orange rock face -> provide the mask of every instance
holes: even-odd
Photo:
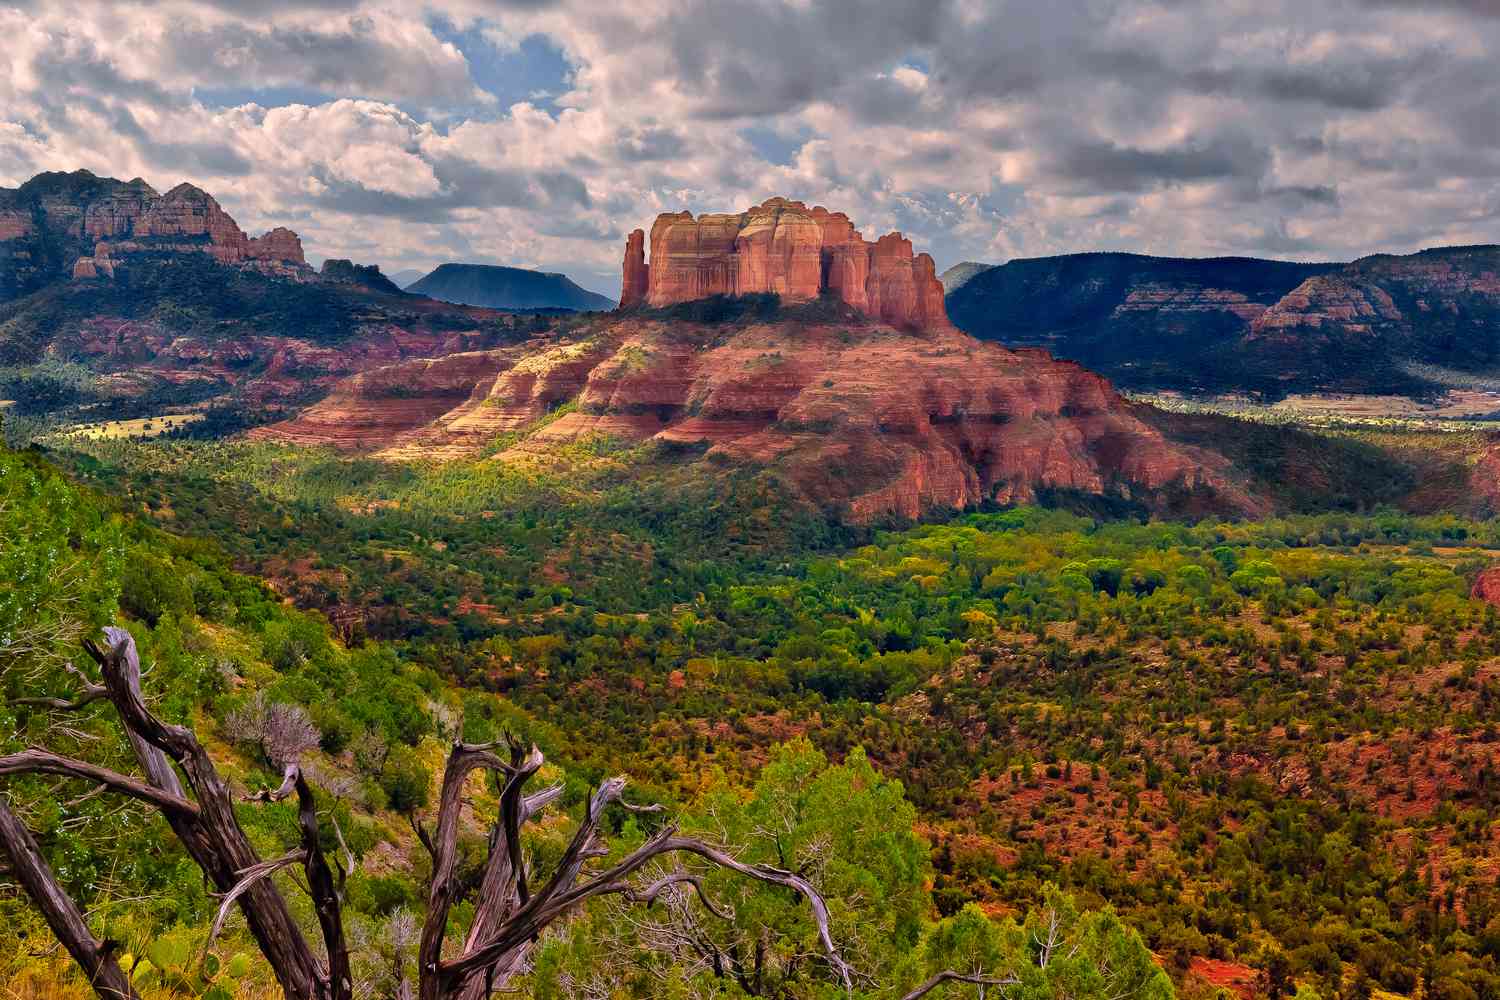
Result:
[[[294,270],[307,266],[299,237],[289,229],[279,227],[254,240],[247,236],[211,195],[185,182],[159,198],[126,203],[114,198],[98,208],[92,204],[84,220],[85,232],[102,236],[101,244],[112,254],[143,250],[204,251],[223,264],[248,264],[264,270]]]
[[[219,262],[296,280],[314,280],[315,274],[307,267],[300,238],[289,229],[277,228],[257,238],[250,238],[210,195],[186,182],[161,195],[142,179],[124,182],[79,171],[72,174],[42,174],[16,190],[0,189],[0,302],[70,276],[76,279],[106,279],[138,253],[206,253]]]
[[[1236,510],[1256,510],[1256,503],[1235,485],[1223,457],[1173,443],[1149,425],[1101,377],[1037,351],[1011,351],[943,327],[916,334],[876,322],[861,326],[767,323],[730,328],[619,316],[570,333],[571,340],[530,344],[519,354],[493,354],[487,372],[473,377],[466,399],[418,430],[406,421],[462,394],[462,378],[433,389],[431,404],[372,396],[369,385],[425,385],[411,364],[349,380],[295,421],[262,429],[265,436],[382,448],[389,458],[449,458],[478,453],[499,433],[540,426],[497,458],[513,462],[531,461],[552,447],[600,433],[623,441],[702,449],[708,475],[716,464],[773,468],[808,501],[860,522],[995,501],[1025,501],[1050,488],[1131,495],[1150,503],[1160,491],[1205,489]],[[577,405],[553,421],[541,419],[570,400]],[[371,430],[384,422],[394,430],[383,439]],[[894,244],[888,259],[905,259]]]
[[[497,349],[456,353],[435,359],[413,359],[383,366],[343,379],[327,397],[294,419],[278,425],[274,438],[291,442],[324,444],[347,449],[387,444],[407,432],[421,428],[470,398],[477,386],[513,360],[514,350]],[[251,430],[250,437],[265,436],[264,428]]]
[[[1480,572],[1476,579],[1470,596],[1500,608],[1500,567],[1490,567]]]
[[[895,326],[914,329],[945,328],[949,326],[932,257],[913,253],[912,244],[899,233],[888,234],[873,244],[865,241],[846,215],[777,197],[739,214],[664,213],[652,224],[649,265],[645,262],[644,233],[638,229],[626,240],[621,307],[642,303],[656,307],[717,295],[777,294],[786,302],[806,302],[828,291],[856,309]]]
[[[1304,335],[1309,331],[1317,331],[1326,326],[1346,335],[1369,336],[1380,321],[1399,321],[1403,317],[1388,292],[1377,285],[1358,282],[1345,275],[1333,274],[1309,278],[1252,322],[1247,340],[1274,339],[1288,335]]]
[[[644,248],[645,234],[643,230],[637,228],[628,236],[625,255],[623,279],[620,306],[626,308],[637,305],[645,301],[649,290],[649,267],[645,260]]]

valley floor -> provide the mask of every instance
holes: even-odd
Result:
[[[1264,988],[1270,976],[1314,984],[1322,995],[1485,996],[1500,986],[1500,782],[1494,714],[1500,699],[1500,615],[1468,595],[1475,575],[1497,557],[1500,525],[1452,516],[1382,512],[1190,523],[1106,521],[1038,508],[976,514],[896,532],[844,531],[798,513],[767,480],[705,484],[649,452],[595,443],[568,466],[515,468],[481,460],[436,466],[349,460],[327,452],[263,444],[94,443],[63,456],[77,475],[178,531],[208,536],[299,604],[322,609],[349,642],[366,635],[392,640],[404,658],[473,689],[489,689],[546,726],[569,760],[600,771],[626,760],[642,785],[671,800],[692,802],[719,774],[750,775],[780,742],[805,736],[836,760],[861,745],[882,773],[902,781],[933,849],[937,907],[949,914],[972,902],[997,915],[1025,909],[1049,880],[1120,911],[1189,994]]]

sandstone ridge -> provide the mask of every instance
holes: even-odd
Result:
[[[712,296],[774,293],[787,302],[806,302],[829,293],[861,312],[896,327],[921,330],[949,328],[942,290],[931,255],[913,252],[912,243],[897,231],[866,242],[846,214],[776,196],[749,210],[735,214],[663,213],[651,226],[648,262],[645,231],[637,229],[628,236],[623,265],[621,308],[641,305],[660,307]]]
[[[297,280],[310,280],[316,276],[307,264],[298,234],[280,226],[258,237],[249,237],[209,193],[184,182],[162,195],[140,178],[126,182],[78,172],[41,174],[14,190],[0,189],[0,301],[19,296],[59,280],[113,278],[118,267],[137,254],[203,253],[224,264]]]
[[[1151,506],[1170,494],[1214,496],[1223,507],[1247,511],[1256,503],[1233,482],[1223,457],[1177,444],[1148,425],[1101,377],[1038,351],[1013,351],[943,328],[914,333],[875,323],[850,330],[845,324],[764,322],[727,327],[618,313],[555,337],[439,365],[415,360],[347,380],[295,419],[258,430],[260,436],[373,450],[385,458],[424,460],[478,455],[504,433],[518,438],[493,460],[510,463],[567,462],[562,446],[600,436],[624,444],[648,443],[694,457],[711,476],[725,466],[773,469],[809,502],[861,523],[994,502],[1021,502],[1053,489],[1131,497]]]

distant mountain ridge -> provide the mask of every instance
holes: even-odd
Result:
[[[0,189],[0,398],[11,400],[16,414],[101,418],[216,400],[246,416],[304,404],[341,376],[406,358],[493,347],[515,337],[518,318],[406,294],[374,266],[329,258],[318,272],[307,264],[298,234],[280,227],[252,239],[208,192],[183,182],[162,195],[141,179],[125,181],[80,172],[40,174],[15,189]],[[64,379],[48,366],[65,361],[73,373]]]
[[[417,281],[406,286],[406,291],[452,303],[508,310],[537,310],[566,309],[578,311],[605,311],[615,308],[615,300],[581,287],[563,274],[502,266],[458,263],[444,263]]]
[[[1100,372],[1129,388],[1219,392],[1256,391],[1271,394],[1312,390],[1419,393],[1432,388],[1411,371],[1418,364],[1478,372],[1500,365],[1500,246],[1436,248],[1405,256],[1376,255],[1348,263],[1300,263],[1237,257],[1189,259],[1122,253],[1092,253],[1016,260],[978,272],[948,295],[947,306],[955,325],[978,337],[1017,346],[1040,346]]]
[[[970,280],[975,276],[998,265],[970,261],[966,261],[954,265],[946,269],[938,276],[946,294],[951,294]]]

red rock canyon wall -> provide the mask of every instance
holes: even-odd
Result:
[[[621,307],[644,304],[656,307],[717,295],[776,294],[788,302],[805,302],[829,291],[854,308],[892,325],[917,329],[947,328],[949,324],[933,259],[926,253],[914,254],[911,242],[899,233],[886,234],[873,244],[864,240],[845,214],[777,197],[740,214],[663,213],[651,227],[648,264],[643,229],[630,233],[624,257]]]

